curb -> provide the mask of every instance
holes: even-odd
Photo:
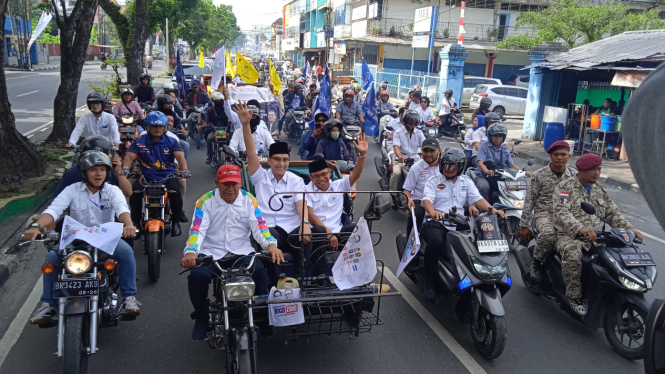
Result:
[[[30,70],[15,68],[10,68],[12,67],[5,69],[8,71],[34,71],[49,70],[60,69],[60,65],[55,65],[57,66],[44,67],[40,67],[29,69]],[[100,62],[87,62],[83,64],[86,65],[99,65],[102,63]]]

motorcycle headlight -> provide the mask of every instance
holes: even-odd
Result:
[[[249,300],[253,297],[255,289],[255,284],[251,278],[244,278],[238,281],[228,282],[225,286],[225,293],[227,300],[232,301],[245,301]]]
[[[619,280],[623,286],[630,290],[635,291],[642,292],[646,291],[646,288],[636,283],[621,276],[619,276]]]
[[[81,251],[75,251],[66,257],[65,263],[65,267],[68,272],[78,275],[87,272],[92,266],[93,262],[91,257],[88,253]]]
[[[347,132],[347,133],[344,134],[344,137],[347,139],[352,140],[353,138],[353,136]]]
[[[123,117],[122,120],[123,124],[129,124],[133,123],[134,120],[133,117]]]
[[[508,261],[506,256],[501,263],[496,266],[492,266],[476,260],[476,259],[473,260],[473,264],[475,269],[478,273],[480,275],[487,278],[495,279],[499,279],[503,277],[507,270],[507,265]]]

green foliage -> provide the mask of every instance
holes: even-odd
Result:
[[[65,150],[53,148],[49,148],[41,146],[37,146],[37,150],[42,156],[46,161],[57,161],[61,159],[59,158],[63,156],[67,153]]]
[[[108,79],[108,76],[105,76],[103,81],[99,83],[95,84],[92,80],[89,79],[85,81],[86,85],[91,89],[102,94],[107,98],[111,96],[118,96],[118,87],[117,83],[115,79],[111,80]]]
[[[90,45],[96,45],[98,44],[99,28],[97,23],[94,23],[92,28],[90,37],[89,42]]]
[[[231,6],[223,5],[215,6],[211,0],[200,0],[197,7],[191,10],[187,17],[181,19],[178,27],[174,30],[176,37],[186,40],[199,49],[215,49],[223,45],[229,45],[238,38],[240,32],[235,15],[233,13]]]

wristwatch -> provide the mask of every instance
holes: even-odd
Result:
[[[311,223],[306,219],[302,222],[307,224]]]
[[[35,222],[30,225],[31,228],[38,228],[38,230],[42,231],[42,228],[39,223]]]

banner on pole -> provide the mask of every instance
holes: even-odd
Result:
[[[50,21],[52,17],[52,13],[42,12],[41,16],[35,29],[32,33],[32,35],[28,43],[27,48],[28,52],[30,49],[32,44],[33,44],[43,31]]]

